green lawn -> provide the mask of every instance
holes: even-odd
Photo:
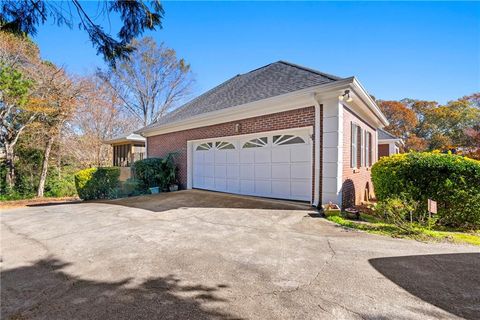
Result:
[[[331,221],[345,227],[364,231],[370,233],[402,238],[408,238],[425,241],[443,241],[455,243],[465,243],[480,246],[480,231],[468,233],[464,232],[446,231],[430,230],[423,227],[417,226],[413,228],[414,233],[408,233],[395,225],[386,223],[372,216],[361,213],[361,217],[360,221],[349,220],[340,216],[333,216],[327,217],[327,220]]]

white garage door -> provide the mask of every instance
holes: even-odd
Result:
[[[308,201],[311,199],[312,177],[312,145],[308,130],[288,131],[284,133],[262,134],[210,140],[193,143],[193,167],[192,182],[194,188],[257,196]]]

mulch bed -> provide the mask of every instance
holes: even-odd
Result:
[[[13,208],[33,206],[45,206],[66,203],[70,203],[82,201],[77,197],[62,197],[58,198],[36,198],[20,200],[6,201],[0,201],[0,209]]]

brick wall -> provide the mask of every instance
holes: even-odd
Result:
[[[315,125],[315,111],[314,106],[283,112],[245,119],[214,125],[168,133],[147,138],[147,151],[148,157],[162,157],[171,152],[178,152],[179,181],[181,188],[186,188],[187,182],[187,141],[220,137],[231,136],[294,128],[306,127]],[[235,133],[235,124],[240,124],[240,132]],[[314,185],[314,176],[311,181]],[[315,157],[313,149],[311,153]],[[316,163],[313,158],[312,164]]]
[[[366,190],[368,190],[368,194],[372,197],[374,196],[373,189],[373,185],[371,181],[371,167],[362,166],[359,168],[351,168],[351,125],[352,121],[363,129],[371,133],[372,135],[372,144],[373,148],[372,153],[372,165],[377,160],[377,149],[376,130],[358,117],[355,113],[345,107],[343,112],[344,126],[343,167],[342,201],[344,206],[348,206],[353,200],[356,204],[360,204],[364,199]],[[356,163],[360,163],[360,158],[359,156]],[[360,148],[360,141],[357,147]]]

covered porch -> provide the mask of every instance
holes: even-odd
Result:
[[[128,179],[132,176],[131,167],[134,162],[139,160],[143,160],[146,155],[146,139],[140,135],[132,133],[130,134],[123,135],[103,142],[111,145],[113,149],[112,165],[116,167],[120,167],[121,171],[120,180],[124,181]]]

